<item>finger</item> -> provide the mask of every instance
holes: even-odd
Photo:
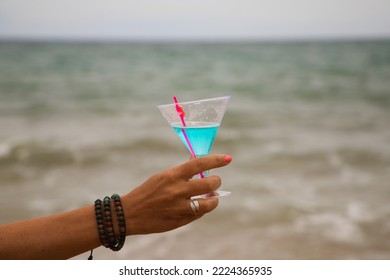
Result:
[[[221,185],[221,179],[219,176],[214,175],[201,179],[196,179],[188,181],[185,189],[183,189],[184,194],[186,197],[190,197],[211,193],[217,190]]]
[[[230,155],[209,155],[202,157],[193,159],[188,161],[180,166],[176,167],[178,174],[182,177],[186,179],[190,179],[195,175],[207,170],[224,166],[230,163],[232,159]]]

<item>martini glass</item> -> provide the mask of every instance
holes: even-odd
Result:
[[[174,96],[175,103],[157,106],[161,113],[179,137],[193,158],[205,156],[209,154],[222,120],[231,96],[227,96],[223,97],[214,98],[185,102],[178,102]],[[230,192],[224,191],[217,191],[211,194],[207,194],[201,197],[220,196],[225,196],[230,195]],[[203,178],[208,176],[208,170],[197,175],[197,178]]]

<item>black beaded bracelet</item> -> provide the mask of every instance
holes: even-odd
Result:
[[[95,213],[97,225],[99,236],[101,243],[104,247],[108,247],[109,245],[106,234],[106,229],[104,221],[103,204],[102,200],[98,199],[95,202]]]

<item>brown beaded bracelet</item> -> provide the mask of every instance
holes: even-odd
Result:
[[[111,212],[111,201],[110,197],[106,196],[103,200],[104,220],[105,229],[105,233],[108,243],[107,247],[103,244],[105,247],[110,248],[116,244],[116,239],[115,235],[113,222]]]
[[[124,214],[123,209],[121,202],[120,197],[118,194],[114,194],[110,197],[114,200],[115,212],[116,212],[119,229],[119,236],[117,240],[115,245],[110,247],[113,251],[119,251],[123,246],[125,242],[126,236],[126,226]]]
[[[97,199],[95,202],[95,214],[100,241],[103,246],[110,249],[114,251],[119,251],[123,246],[125,242],[126,236],[126,226],[124,214],[122,205],[119,194],[114,194],[110,197],[106,196],[103,200]],[[119,230],[119,235],[117,239],[114,229],[113,221],[111,213],[111,199],[115,200],[114,201],[114,206],[118,224]],[[93,248],[88,259],[91,260],[93,259],[92,252],[93,254]]]

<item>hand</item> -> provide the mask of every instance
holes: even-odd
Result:
[[[203,179],[190,180],[195,174],[215,168],[224,166],[230,163],[232,157],[225,155],[211,155],[199,158],[192,159],[185,163],[176,167],[165,170],[151,177],[138,187],[122,197],[128,235],[154,233],[162,232],[174,229],[187,224],[201,217],[205,214],[215,209],[218,204],[218,198],[214,197],[198,199],[199,203],[199,210],[196,215],[192,210],[190,205],[192,196],[205,194],[213,192],[221,185],[221,181],[220,177],[214,175]]]

